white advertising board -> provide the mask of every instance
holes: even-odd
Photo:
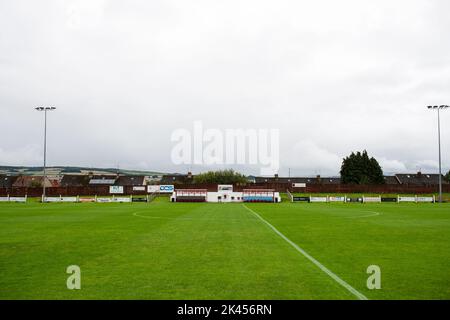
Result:
[[[0,197],[0,202],[25,202],[27,201],[27,197]]]
[[[174,191],[174,185],[150,185],[148,186],[147,187],[147,192],[150,193],[173,193]]]
[[[132,199],[128,197],[121,197],[119,198],[114,198],[113,197],[112,202],[117,202],[121,203],[132,202]]]
[[[174,191],[174,185],[160,185],[159,188],[159,192],[162,193],[173,193]]]
[[[416,202],[416,197],[399,197],[398,200],[398,202]]]
[[[146,191],[146,187],[144,186],[133,186],[133,191]]]
[[[44,200],[44,202],[60,202],[61,198],[60,200],[60,197],[45,197]]]
[[[434,198],[432,197],[417,197],[417,202],[427,202],[429,203],[434,202]]]
[[[110,194],[123,194],[124,192],[124,187],[122,186],[110,186]]]
[[[228,191],[232,192],[233,190],[233,185],[218,185],[218,189],[219,193],[221,191]]]
[[[77,197],[63,197],[59,200],[62,202],[78,202],[78,201]]]
[[[27,197],[10,197],[9,200],[11,202],[25,202],[27,201]]]
[[[110,198],[98,198],[97,197],[96,202],[101,203],[108,203],[112,202],[112,199]]]
[[[327,197],[310,197],[310,202],[327,202]]]
[[[381,197],[363,197],[363,202],[366,203],[381,203]]]
[[[345,202],[345,197],[341,196],[343,197],[336,196],[338,197],[333,196],[332,197],[328,197],[328,201],[331,202]]]
[[[159,187],[161,186],[157,185],[148,185],[147,188],[147,192],[150,193],[155,193],[159,192]]]
[[[294,183],[293,182],[292,187],[297,188],[304,188],[306,187],[306,183]]]

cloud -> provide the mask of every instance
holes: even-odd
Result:
[[[430,172],[435,172],[437,171],[439,166],[439,162],[436,160],[420,160],[422,161],[417,161],[413,163],[414,167],[417,171]]]
[[[5,150],[0,147],[0,164],[7,165],[35,165],[42,161],[41,149],[36,145],[28,145],[26,146],[17,148],[9,150]]]
[[[105,8],[107,4],[107,0],[76,0],[74,1],[69,1],[66,6],[66,25],[68,28],[77,30],[83,28],[92,28],[97,27],[101,24]]]
[[[0,1],[0,126],[10,137],[0,141],[0,148],[9,152],[41,143],[42,115],[32,110],[35,105],[55,105],[58,109],[49,116],[49,161],[56,165],[133,166],[174,172],[188,170],[170,162],[171,134],[176,128],[191,128],[195,120],[201,120],[207,127],[220,129],[233,128],[280,129],[282,173],[294,166],[306,174],[322,173],[338,174],[342,155],[365,149],[383,159],[387,170],[411,170],[423,161],[436,159],[436,115],[425,109],[425,105],[449,103],[450,99],[450,41],[442,41],[450,38],[449,1],[398,0],[394,1],[335,0],[303,1],[199,1],[196,6],[182,0],[154,1],[81,0],[41,1]],[[443,166],[450,166],[450,126],[450,111],[441,114]],[[26,154],[17,160],[24,159],[40,166],[40,157],[33,159]],[[302,151],[291,152],[293,146],[307,151]]]
[[[404,163],[398,160],[387,159],[383,157],[375,157],[378,161],[385,175],[387,175],[397,173],[403,173],[409,171]]]
[[[319,174],[330,174],[334,175],[338,173],[342,162],[342,158],[335,154],[309,140],[302,140],[295,143],[289,153],[289,155],[284,155],[283,159],[288,159],[283,165],[290,167],[293,173],[306,175]]]

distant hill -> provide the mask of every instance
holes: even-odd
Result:
[[[52,167],[46,167],[47,175],[79,174],[87,174],[91,172],[96,175],[118,174],[131,175],[140,175],[151,176],[155,175],[160,176],[164,174],[162,173],[153,171],[135,170],[122,169],[112,168],[91,168],[83,167],[61,166],[56,166]],[[13,175],[43,175],[43,167],[12,166],[0,166],[0,174]]]

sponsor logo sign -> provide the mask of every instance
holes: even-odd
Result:
[[[371,202],[369,203],[377,203],[381,202],[381,198],[379,197],[364,197],[363,200],[363,202],[367,203]]]
[[[292,187],[297,188],[304,188],[306,187],[306,183],[294,183],[293,182]]]
[[[331,202],[345,202],[345,197],[341,196],[331,196],[333,197],[328,197],[328,201]]]
[[[159,192],[162,193],[173,193],[174,191],[174,185],[160,185],[159,188]]]
[[[146,187],[144,186],[133,186],[133,191],[145,191],[146,189]]]
[[[400,202],[416,202],[416,197],[399,197],[398,200]]]
[[[327,202],[327,197],[310,197],[310,202]]]
[[[10,197],[9,201],[10,200],[12,202],[26,202],[27,200],[27,198],[25,197]]]
[[[161,186],[157,185],[148,185],[147,188],[147,192],[150,193],[155,193],[159,192],[159,187]]]
[[[417,202],[434,202],[434,201],[433,197],[417,197]]]
[[[361,202],[364,200],[361,198],[347,198],[346,202]]]
[[[233,185],[218,185],[218,189],[219,193],[221,191],[233,191]]]
[[[44,200],[44,202],[60,202],[61,200],[61,198],[59,197],[45,197]]]
[[[174,186],[175,185],[151,185],[147,186],[147,192],[150,193],[173,193],[175,189]]]
[[[294,202],[309,202],[310,200],[310,198],[308,197],[294,197],[292,198]]]
[[[122,186],[110,186],[110,194],[123,194],[124,192],[124,187]]]
[[[121,198],[115,198],[111,201],[116,202],[120,202],[118,203],[127,202],[133,202],[130,200],[132,199],[128,197],[128,198],[123,197]]]

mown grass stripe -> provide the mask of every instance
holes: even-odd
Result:
[[[243,203],[243,206],[271,229],[284,240],[288,243],[300,253],[304,256],[339,284],[346,289],[360,300],[368,300],[368,298],[334,273],[309,254],[295,243],[293,242],[277,229],[274,226],[264,219],[257,213],[253,210],[249,208]]]

